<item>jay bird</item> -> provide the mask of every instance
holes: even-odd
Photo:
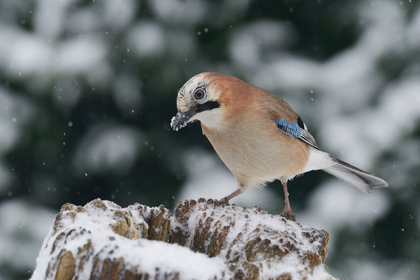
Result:
[[[224,198],[228,201],[252,187],[262,187],[266,183],[278,179],[282,182],[285,198],[285,207],[281,215],[289,219],[296,220],[291,208],[287,187],[287,182],[296,176],[312,170],[322,170],[344,181],[366,193],[370,193],[373,188],[381,188],[389,186],[386,181],[340,160],[334,156],[320,150],[301,118],[284,100],[272,93],[254,86],[234,77],[216,73],[206,72],[197,75],[188,80],[179,91],[177,97],[177,114],[171,119],[171,128],[177,131],[193,121],[200,121],[203,133],[208,139],[221,159],[237,179],[237,190]]]

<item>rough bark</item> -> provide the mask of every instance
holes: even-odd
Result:
[[[315,276],[319,279],[334,279],[327,271],[324,263],[328,249],[328,232],[319,230],[301,225],[278,216],[271,215],[257,207],[249,209],[205,199],[182,201],[176,207],[172,217],[170,211],[163,206],[157,207],[150,207],[138,204],[123,208],[111,202],[97,199],[82,207],[69,204],[63,205],[41,249],[32,279],[196,279],[205,275],[206,279],[306,279],[311,276]],[[166,245],[162,252],[171,252],[174,260],[182,263],[182,258],[191,263],[203,254],[207,255],[203,261],[216,262],[216,269],[210,270],[207,276],[201,267],[189,267],[171,265],[172,259],[162,262],[163,255],[154,254],[154,247],[162,243],[171,243],[179,245]],[[143,253],[151,247],[151,252],[145,257]]]

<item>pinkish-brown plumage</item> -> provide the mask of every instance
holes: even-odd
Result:
[[[206,126],[206,120],[201,121],[203,132],[207,137],[224,163],[235,176],[242,191],[250,187],[263,184],[268,181],[280,179],[284,182],[299,174],[306,164],[309,156],[309,147],[294,137],[280,131],[275,123],[276,119],[283,118],[287,120],[297,119],[297,115],[289,105],[281,99],[273,94],[257,87],[248,84],[234,77],[213,73],[207,73],[202,77],[209,82],[209,90],[220,93],[218,98],[222,112],[221,121],[226,126],[225,128]],[[288,141],[292,141],[292,145],[282,145]],[[268,143],[266,139],[272,139]]]
[[[216,73],[201,73],[190,79],[179,91],[177,101],[178,113],[172,120],[171,125],[174,130],[178,130],[190,122],[197,120],[201,122],[202,130],[219,156],[236,178],[238,183],[238,190],[226,197],[229,200],[251,187],[262,186],[267,182],[279,179],[283,184],[285,194],[286,204],[283,214],[290,219],[294,217],[288,200],[287,181],[299,174],[314,170],[321,169],[347,182],[365,192],[369,192],[374,188],[389,186],[385,181],[339,160],[331,155],[320,150],[297,113],[281,98],[263,89],[250,85],[239,79],[229,76]],[[289,128],[293,128],[294,133],[290,133]],[[283,122],[276,123],[279,119]]]

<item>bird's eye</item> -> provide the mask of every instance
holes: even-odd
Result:
[[[205,93],[203,89],[200,88],[198,89],[194,92],[194,96],[196,100],[201,99],[205,96]]]

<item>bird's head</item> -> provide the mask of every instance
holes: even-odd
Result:
[[[217,78],[220,74],[212,73],[201,73],[188,80],[179,91],[177,97],[177,107],[178,111],[171,121],[171,128],[176,131],[184,127],[189,123],[197,120],[203,123],[204,125],[212,127],[216,126],[220,121],[222,112],[220,98],[220,84],[218,87]]]

